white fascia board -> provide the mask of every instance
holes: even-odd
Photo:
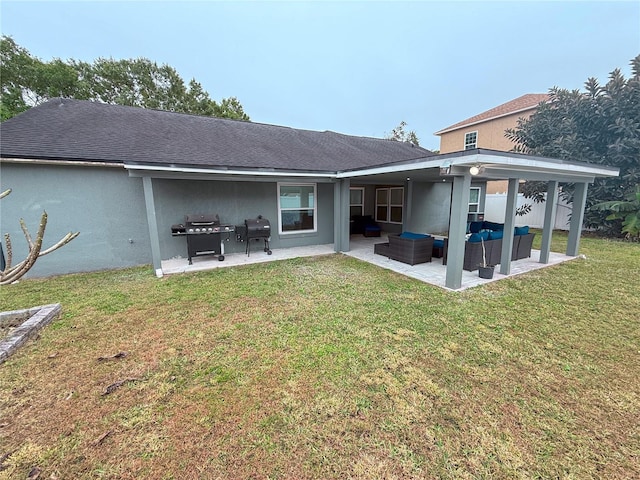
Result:
[[[50,165],[77,166],[90,167],[100,167],[123,168],[125,167],[122,163],[112,162],[96,162],[76,160],[54,160],[38,159],[18,158],[6,157],[0,159],[0,163],[4,162],[9,163],[20,163],[29,164]]]
[[[222,169],[195,168],[191,167],[152,166],[146,165],[137,165],[125,164],[126,169],[132,171],[138,171],[184,173],[194,173],[201,174],[224,175],[251,176],[286,177],[336,178],[336,173],[290,172],[258,170],[244,170]]]
[[[341,172],[337,174],[337,178],[348,178],[390,173],[407,172],[431,168],[439,168],[443,162],[443,160],[436,157],[438,159],[432,159],[435,157],[429,157],[429,160],[408,164],[399,164],[368,168],[360,169],[351,171]]]
[[[501,167],[512,167],[515,171],[520,170],[542,172],[555,172],[571,174],[606,177],[615,177],[619,175],[619,170],[611,167],[603,167],[593,164],[583,163],[579,164],[567,163],[559,163],[546,161],[542,158],[530,157],[525,155],[521,156],[502,156],[487,154],[478,154],[460,158],[461,162],[452,161],[452,165],[483,164],[488,168],[494,165]]]

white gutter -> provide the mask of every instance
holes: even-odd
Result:
[[[518,169],[525,171],[571,174],[606,177],[614,177],[619,175],[619,169],[613,168],[606,168],[592,164],[583,163],[579,165],[568,163],[545,162],[530,157],[483,154],[463,155],[454,158],[445,153],[446,158],[431,157],[427,160],[410,163],[388,165],[343,172],[306,172],[251,170],[223,169],[214,169],[187,167],[136,165],[111,162],[98,162],[59,160],[49,160],[14,158],[1,158],[0,162],[49,165],[57,165],[91,167],[123,168],[134,171],[149,171],[243,176],[266,177],[291,177],[336,179],[357,177],[390,173],[398,173],[447,166],[461,166],[484,165],[487,169],[504,167]]]
[[[48,165],[82,166],[85,167],[95,167],[126,168],[122,163],[110,162],[97,162],[83,161],[61,160],[28,159],[18,158],[0,158],[0,162],[33,164]]]
[[[615,168],[605,168],[592,164],[583,163],[579,165],[570,163],[561,163],[540,161],[534,158],[501,156],[488,154],[477,154],[461,157],[458,159],[454,158],[450,159],[452,165],[484,165],[488,168],[493,167],[512,167],[530,169],[529,171],[554,173],[559,172],[569,174],[578,174],[594,176],[614,177],[619,175],[619,170]]]
[[[214,169],[201,168],[179,167],[158,166],[138,165],[125,164],[124,167],[128,170],[153,171],[158,171],[178,173],[218,174],[223,175],[254,176],[286,177],[297,176],[295,177],[336,178],[336,173],[330,173],[294,172],[252,170]]]
[[[390,173],[406,172],[431,168],[439,168],[442,163],[443,159],[438,159],[436,160],[431,160],[408,164],[400,164],[362,169],[338,173],[336,178],[348,178],[371,175]]]

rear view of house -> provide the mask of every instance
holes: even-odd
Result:
[[[518,179],[545,180],[554,189],[559,181],[577,183],[575,203],[584,206],[588,184],[598,176],[617,175],[617,170],[600,166],[475,148],[464,151],[438,155],[410,143],[345,135],[329,131],[319,132],[279,126],[58,98],[33,108],[1,124],[0,162],[2,189],[13,188],[13,194],[3,200],[0,230],[20,239],[19,218],[24,218],[28,226],[38,222],[42,209],[50,215],[47,238],[59,238],[71,230],[82,234],[70,245],[40,260],[29,274],[39,276],[131,266],[151,263],[157,275],[162,275],[162,260],[191,256],[179,227],[188,215],[202,215],[229,229],[224,248],[228,252],[245,252],[246,245],[239,241],[234,228],[260,216],[269,221],[271,249],[301,246],[333,244],[334,252],[347,252],[355,216],[370,216],[385,233],[416,232],[445,232],[448,236],[447,288],[460,288],[469,215],[481,211],[487,180],[508,179],[510,199],[516,197]],[[567,254],[577,255],[583,211],[577,209],[572,222]],[[508,272],[510,268],[513,228],[506,228],[501,268]],[[508,202],[504,225],[513,227],[515,215],[514,202]],[[14,258],[19,258],[27,252],[24,242],[14,241]],[[543,247],[548,252],[552,224],[546,223]]]

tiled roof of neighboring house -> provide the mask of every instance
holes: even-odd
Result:
[[[467,119],[452,125],[435,133],[435,135],[440,135],[467,126],[476,124],[493,119],[529,110],[534,108],[541,103],[549,100],[549,94],[526,94],[522,96]]]
[[[334,172],[422,158],[436,154],[412,144],[381,139],[351,136],[328,131],[320,132],[256,123],[138,108],[103,104],[95,102],[57,98],[44,103],[0,124],[1,143],[0,155],[5,158],[18,158],[99,162],[134,163],[158,165],[260,169],[276,169],[318,172]]]

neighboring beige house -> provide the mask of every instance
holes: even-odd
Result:
[[[540,103],[549,100],[548,94],[526,94],[522,96],[436,132],[434,134],[440,136],[440,153],[442,154],[471,149],[480,148],[504,151],[511,151],[514,145],[504,134],[506,129],[516,127],[518,118],[526,118],[533,114]],[[497,182],[488,182],[487,193],[501,193],[506,191],[506,182],[495,181]]]

